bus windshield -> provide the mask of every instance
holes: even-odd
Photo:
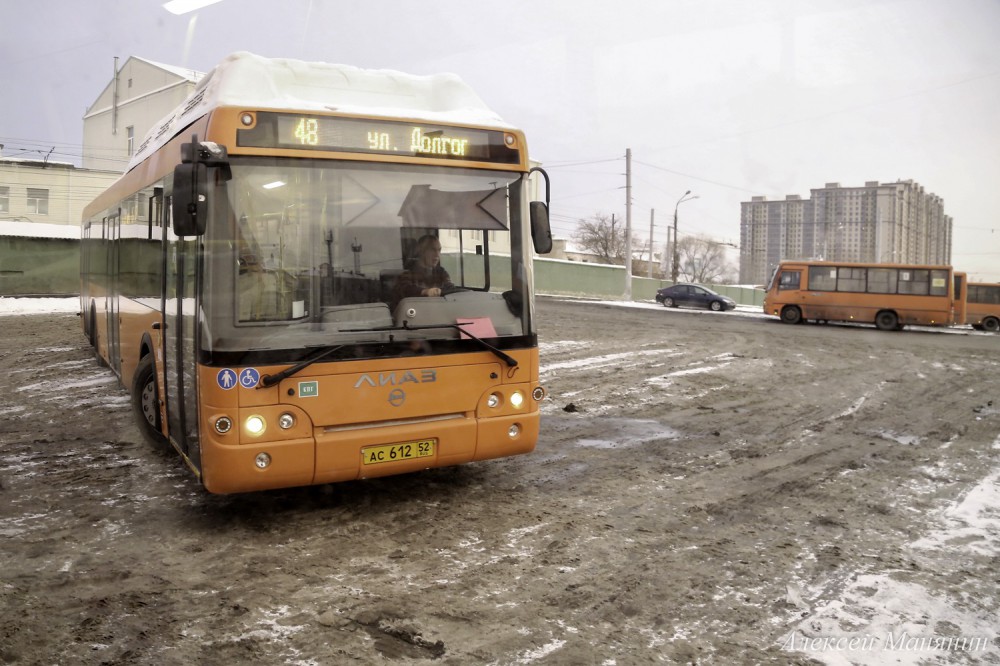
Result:
[[[531,325],[519,306],[528,298],[523,261],[520,233],[523,201],[522,174],[501,171],[274,158],[231,158],[232,180],[220,184],[205,242],[202,350],[226,351],[292,349],[318,346],[466,338],[465,330],[480,338],[527,335]],[[430,298],[405,289],[427,235],[440,246],[440,294]]]

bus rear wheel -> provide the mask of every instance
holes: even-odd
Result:
[[[896,330],[900,330],[898,317],[895,312],[889,311],[880,311],[875,318],[875,324],[878,329],[883,331]]]
[[[781,321],[790,324],[797,324],[802,322],[802,314],[800,309],[796,306],[785,306],[781,311]]]
[[[994,333],[1000,332],[1000,319],[993,317],[987,317],[982,322],[982,328],[986,331]]]
[[[139,363],[134,376],[132,390],[132,406],[136,424],[147,441],[155,446],[165,446],[167,441],[162,433],[158,389],[156,381],[155,367],[152,354],[147,354]]]

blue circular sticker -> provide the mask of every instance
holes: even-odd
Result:
[[[237,382],[237,375],[233,370],[226,368],[219,370],[217,377],[217,382],[220,388],[227,390],[234,388]]]
[[[259,372],[253,368],[247,368],[240,372],[239,382],[242,387],[250,389],[256,387],[260,379]]]

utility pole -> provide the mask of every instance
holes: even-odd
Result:
[[[119,94],[118,93],[118,57],[115,55],[114,60],[113,85],[112,98],[112,135],[117,135],[118,103]]]
[[[625,255],[625,283],[624,296],[625,300],[631,300],[632,294],[632,287],[631,283],[632,269],[631,196],[631,149],[627,147],[626,154],[626,210]]]
[[[653,263],[654,223],[654,209],[651,209],[650,216],[649,252],[648,273],[647,277],[651,279],[653,275],[652,268]]]

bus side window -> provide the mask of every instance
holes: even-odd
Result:
[[[783,271],[780,278],[779,285],[779,291],[788,290],[798,290],[800,285],[800,271]]]

